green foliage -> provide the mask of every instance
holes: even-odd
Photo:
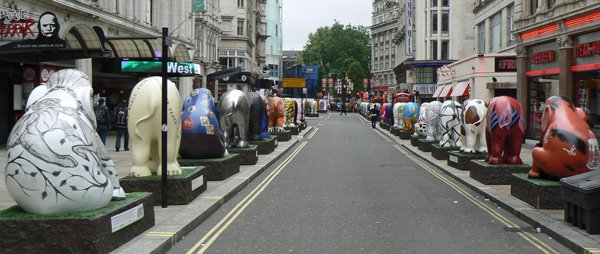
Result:
[[[353,26],[349,24],[345,26],[341,24],[336,20],[332,26],[320,27],[314,33],[310,33],[308,37],[308,41],[301,54],[302,64],[319,66],[319,78],[327,78],[330,70],[332,78],[341,79],[343,71],[347,72],[349,77],[355,85],[355,91],[359,91],[356,88],[358,84],[362,88],[362,80],[368,77],[369,73],[368,66],[371,60],[371,46],[370,31],[368,27],[360,26]],[[321,67],[321,60],[324,66],[325,67]]]

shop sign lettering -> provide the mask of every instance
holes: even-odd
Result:
[[[12,38],[16,35],[20,38],[24,38],[28,35],[34,36],[34,33],[32,29],[36,23],[33,19],[25,19],[25,11],[21,9],[17,10],[0,10],[0,35],[5,38],[9,37]]]
[[[517,70],[517,61],[516,57],[496,57],[495,60],[496,65],[495,66],[495,72],[516,72]]]
[[[531,64],[535,64],[551,62],[555,61],[555,51],[551,50],[547,50],[549,51],[545,51],[534,53],[532,54],[531,59]]]
[[[593,41],[595,42],[591,42],[575,45],[574,48],[574,57],[580,57],[589,56],[593,55],[600,54],[600,41]]]

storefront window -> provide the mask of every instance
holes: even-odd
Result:
[[[594,72],[585,72],[576,74],[576,80],[574,98],[574,103],[576,107],[580,107],[586,112],[588,119],[588,124],[592,127],[599,128],[600,126],[599,116],[600,106],[600,102],[598,99],[598,95],[600,92],[600,78],[595,70]]]
[[[549,79],[539,83],[539,79],[536,78],[530,79],[529,86],[529,95],[530,100],[529,105],[529,123],[530,129],[533,133],[533,137],[529,138],[540,139],[540,131],[542,120],[542,116],[546,101],[548,98],[554,95],[558,95],[558,77],[556,77],[556,80],[548,81]]]

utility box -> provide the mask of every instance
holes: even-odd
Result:
[[[600,170],[596,170],[569,177],[563,178],[560,181],[562,188],[562,195],[565,202],[565,210],[564,214],[566,223],[567,221],[578,227],[585,230],[591,234],[596,234],[600,233]]]

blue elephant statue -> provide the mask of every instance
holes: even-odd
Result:
[[[416,103],[413,102],[409,102],[405,104],[404,115],[404,130],[407,131],[414,131],[415,127],[415,123],[418,121],[419,115],[419,109]]]

